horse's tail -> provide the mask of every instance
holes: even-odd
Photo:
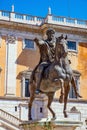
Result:
[[[78,97],[82,98],[82,96],[80,96],[79,92],[78,94],[78,89],[76,85],[74,77],[72,75],[72,79],[71,82],[74,89],[74,90],[76,97]]]
[[[76,87],[76,85],[74,77],[72,75],[72,77],[71,81],[72,85]]]

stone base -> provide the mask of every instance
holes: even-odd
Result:
[[[54,120],[42,119],[41,120],[37,121],[39,120],[31,121],[26,121],[21,124],[20,125],[20,129],[23,130],[74,130],[77,128],[75,127],[80,127],[82,124],[82,122],[78,121],[73,121],[65,120],[61,120],[57,119],[53,121]]]

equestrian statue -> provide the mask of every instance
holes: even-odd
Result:
[[[50,111],[52,114],[52,119],[56,119],[56,116],[54,111],[52,110],[51,105],[52,102],[54,97],[55,92],[61,89],[60,98],[59,96],[59,101],[60,103],[64,102],[64,110],[63,108],[64,117],[67,117],[66,108],[68,96],[71,84],[74,89],[76,97],[81,97],[78,92],[75,81],[74,77],[73,72],[70,66],[70,59],[69,61],[67,54],[68,56],[67,41],[67,35],[65,38],[62,34],[60,37],[55,37],[55,30],[51,28],[48,28],[46,32],[47,38],[48,39],[44,39],[46,40],[35,38],[34,40],[39,49],[40,55],[40,60],[38,64],[34,69],[32,72],[30,79],[30,84],[29,88],[30,96],[28,107],[28,114],[29,120],[32,120],[31,110],[32,108],[32,104],[35,98],[35,95],[42,93],[46,94],[48,98],[48,102],[47,106]]]

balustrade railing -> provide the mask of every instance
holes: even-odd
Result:
[[[6,20],[10,21],[19,22],[30,24],[33,24],[40,25],[44,19],[43,17],[38,17],[30,15],[23,14],[12,12],[6,11],[2,11],[1,9],[0,14],[0,19],[2,20]]]
[[[64,22],[64,17],[56,16],[52,16],[52,20],[55,21]]]
[[[34,21],[34,16],[28,15],[26,15],[25,18],[27,20]]]
[[[18,19],[22,19],[23,21],[24,18],[22,14],[15,14],[15,18]]]
[[[74,19],[72,18],[58,16],[50,15],[49,14],[46,18],[34,16],[30,15],[22,14],[14,12],[4,11],[0,10],[0,19],[3,20],[7,20],[11,21],[24,23],[38,25],[38,26],[47,22],[47,23],[58,24],[66,25],[67,27],[67,25],[72,26],[78,27],[87,28],[87,21],[85,20]]]
[[[15,126],[19,127],[19,125],[22,121],[18,118],[12,115],[1,109],[0,110],[0,119],[2,119],[4,121],[14,125]]]
[[[6,17],[10,17],[10,12],[5,11],[1,11],[1,15]]]
[[[87,21],[81,20],[77,20],[77,24],[83,25],[87,25]]]
[[[66,17],[66,22],[71,24],[75,24],[75,19],[67,18]]]

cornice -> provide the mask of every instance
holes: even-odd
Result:
[[[29,25],[30,24],[20,23],[9,21],[10,22],[6,21],[0,20],[0,28],[7,28],[8,29],[9,28],[14,30],[23,31],[35,33],[40,33],[41,35],[41,31],[40,26],[32,25],[31,24]]]
[[[8,35],[12,35],[16,37],[17,39],[18,37],[23,39],[26,38],[34,39],[36,37],[40,38],[43,37],[39,34],[38,36],[38,33],[33,32],[35,33],[33,33],[29,31],[28,32],[23,30],[24,31],[17,30],[6,28],[1,28],[0,31],[1,36],[5,36],[8,37]]]
[[[79,42],[79,41],[86,42],[87,44],[87,29],[78,28],[78,29],[75,27],[70,27],[61,25],[57,25],[51,24],[46,23],[40,26],[32,25],[21,23],[12,22],[2,21],[0,19],[0,28],[1,26],[0,33],[2,35],[13,35],[17,37],[24,38],[29,38],[34,39],[35,37],[42,38],[44,36],[47,29],[47,28],[51,28],[50,27],[55,29],[56,33],[60,35],[61,33],[66,34],[67,34],[69,39],[75,38],[75,40]]]
[[[8,28],[16,30],[29,32],[29,31],[33,33],[43,34],[46,29],[50,27],[55,29],[55,31],[66,33],[74,34],[87,36],[87,29],[82,28],[78,27],[73,26],[75,27],[73,27],[61,25],[57,25],[48,23],[45,23],[40,26],[33,25],[24,23],[19,23],[10,21],[8,22],[9,21],[0,20],[0,27],[3,28]]]
[[[87,37],[87,29],[79,28],[80,27],[76,28],[78,27],[73,27],[61,25],[58,25],[45,23],[45,25],[44,23],[41,27],[42,30],[47,30],[45,29],[52,27],[50,28],[54,28],[56,32],[65,33],[73,34],[82,36]]]

